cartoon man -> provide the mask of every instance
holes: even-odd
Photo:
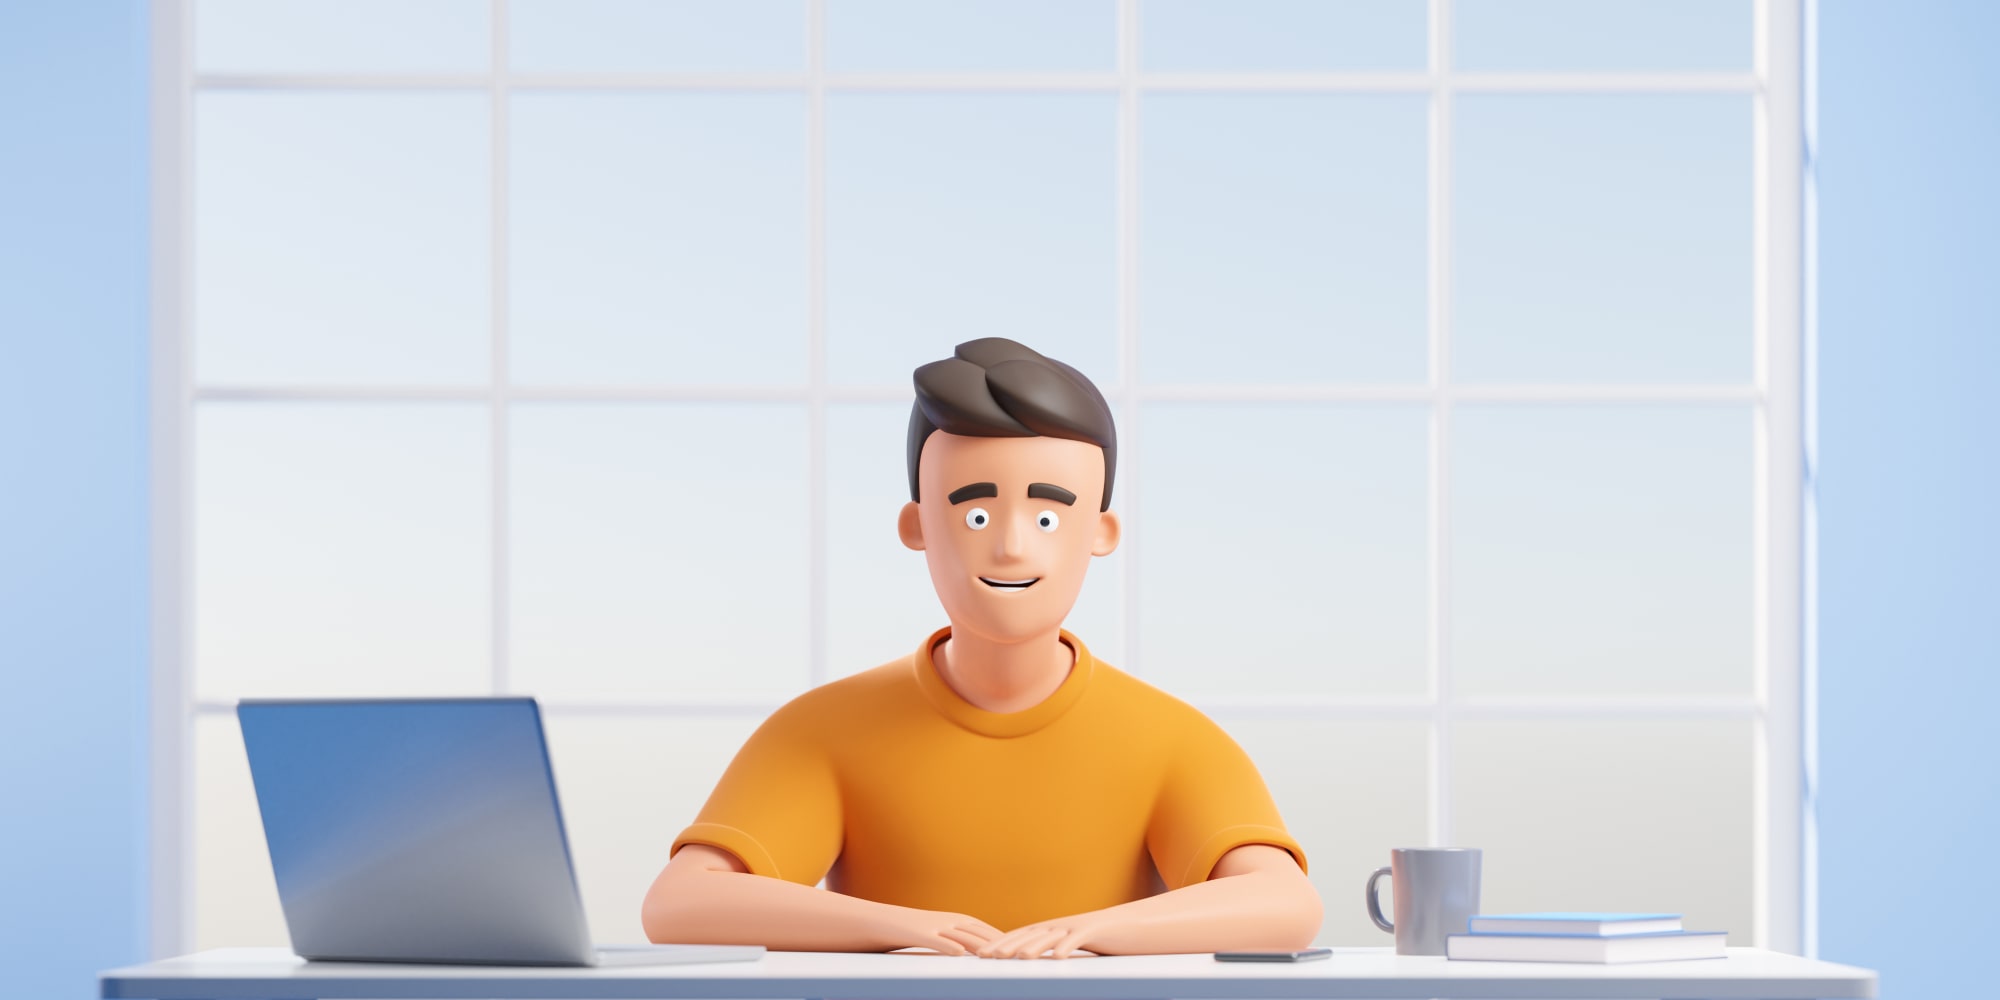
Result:
[[[1116,448],[1112,413],[1097,389],[1079,372],[1007,339],[962,343],[952,358],[918,368],[907,449],[911,496],[896,522],[904,545],[922,552],[949,623],[902,660],[811,690],[780,709],[745,743],[645,897],[642,922],[653,941],[755,943],[779,950],[893,950],[912,947],[1001,958],[1305,947],[1323,915],[1303,862],[1251,760],[1219,727],[1190,706],[1099,661],[1061,625],[1078,596],[1090,559],[1116,549],[1121,525],[1109,508]]]

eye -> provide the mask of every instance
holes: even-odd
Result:
[[[1046,533],[1051,533],[1056,530],[1060,522],[1058,515],[1050,510],[1043,510],[1037,515],[1036,524],[1040,530]]]
[[[982,508],[974,507],[966,512],[965,521],[968,527],[974,530],[983,530],[991,522],[987,511]]]

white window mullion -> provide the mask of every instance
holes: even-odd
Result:
[[[493,694],[505,694],[509,689],[510,530],[509,447],[509,295],[509,117],[507,0],[492,0],[491,63],[489,85],[491,104],[492,229],[490,258],[491,332],[490,440],[492,593],[490,632]]]
[[[1431,74],[1406,72],[1370,73],[1145,73],[1136,71],[1111,73],[548,73],[509,75],[508,87],[542,90],[767,90],[855,92],[1047,91],[1119,93],[1131,88],[1143,92],[1273,92],[1427,93],[1436,85]],[[1763,90],[1763,77],[1755,73],[1564,73],[1482,73],[1455,75],[1452,85],[1460,91],[1524,93],[1753,93]],[[489,76],[461,74],[206,73],[195,78],[202,90],[438,90],[483,91],[492,85]]]
[[[1450,657],[1450,429],[1452,414],[1450,379],[1450,227],[1452,96],[1450,41],[1450,0],[1430,0],[1430,59],[1433,84],[1431,105],[1429,310],[1430,382],[1433,391],[1430,454],[1431,535],[1432,761],[1430,841],[1434,846],[1449,846],[1454,836],[1451,815],[1452,778],[1450,757],[1453,692]]]
[[[1758,385],[1586,384],[1456,386],[1445,391],[1428,384],[1393,385],[1293,384],[1232,385],[1220,384],[1154,384],[1130,390],[1118,385],[1103,390],[1108,402],[1122,405],[1130,395],[1138,402],[1268,403],[1275,402],[1355,403],[1360,402],[1436,403],[1446,392],[1456,402],[1573,403],[1764,403],[1768,393]],[[718,383],[594,386],[508,386],[498,391],[510,402],[810,402],[817,394],[829,402],[903,402],[910,398],[907,385],[833,385],[822,379],[798,385],[747,385]],[[494,394],[492,386],[397,386],[319,385],[307,386],[212,384],[195,389],[196,401],[480,402]],[[1121,346],[1121,357],[1127,353],[1136,365],[1137,345]]]
[[[1139,441],[1143,433],[1139,368],[1139,294],[1138,263],[1140,191],[1140,110],[1138,76],[1140,10],[1137,0],[1119,0],[1117,11],[1119,103],[1118,107],[1116,248],[1117,260],[1118,371],[1120,382],[1109,401],[1119,410],[1121,471],[1115,486],[1124,512],[1121,602],[1126,669],[1143,673],[1139,604],[1142,589],[1140,539]]]
[[[826,143],[825,0],[810,0],[808,7],[809,110],[808,163],[809,330],[808,334],[809,480],[808,523],[810,591],[808,616],[809,684],[817,687],[829,678],[827,617],[829,576],[827,543],[828,471],[826,420],[829,397],[827,372],[826,219]]]
[[[193,228],[193,24],[187,5],[178,0],[157,0],[152,9],[152,240],[151,503],[151,735],[149,817],[149,948],[155,960],[187,952],[194,915],[194,858],[192,657],[193,503],[192,283],[195,242]]]
[[[1811,750],[1804,740],[1806,675],[1803,626],[1806,619],[1804,565],[1810,541],[1804,534],[1803,295],[1803,36],[1801,0],[1759,0],[1756,42],[1758,69],[1765,82],[1757,120],[1758,192],[1755,217],[1759,304],[1756,322],[1760,378],[1766,401],[1760,419],[1757,571],[1758,691],[1767,709],[1761,746],[1769,756],[1761,773],[1765,784],[1757,804],[1760,817],[1757,944],[1794,954],[1811,950],[1807,843],[1812,835],[1805,781]]]

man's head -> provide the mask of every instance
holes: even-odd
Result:
[[[899,533],[909,548],[924,551],[937,592],[955,626],[998,641],[1024,639],[1059,626],[1075,602],[1091,557],[1111,553],[1119,541],[1119,519],[1108,511],[1116,444],[1111,411],[1098,390],[1078,371],[1010,340],[991,338],[960,344],[952,358],[923,366],[915,372],[916,401],[911,414],[907,455],[912,499],[899,517]]]

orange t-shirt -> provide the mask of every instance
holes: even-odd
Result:
[[[697,818],[672,847],[698,842],[731,852],[754,874],[775,877],[891,904],[971,914],[1003,930],[1118,904],[1205,880],[1224,853],[1246,844],[1273,844],[1306,864],[1251,760],[1222,729],[1191,706],[1099,661],[1067,631],[1061,637],[1076,653],[1071,674],[1049,698],[1024,712],[987,713],[964,700],[937,674],[930,651],[950,633],[937,631],[911,656],[807,692],[773,713],[740,750]]]

